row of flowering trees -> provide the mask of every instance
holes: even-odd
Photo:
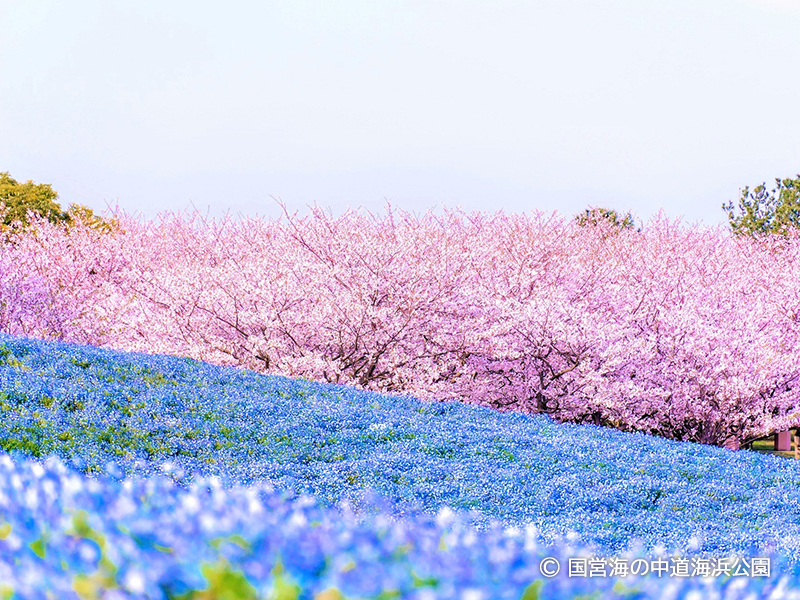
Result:
[[[588,225],[554,216],[449,212],[418,217],[390,209],[385,217],[351,211],[337,218],[317,209],[271,222],[254,218],[205,220],[197,214],[167,216],[145,223],[121,213],[105,231],[80,221],[68,227],[41,219],[0,246],[0,329],[6,332],[139,351],[166,353],[271,372],[439,399],[453,398],[503,409],[548,413],[561,420],[602,424],[684,440],[735,447],[757,437],[800,424],[800,241],[796,234],[758,239],[731,236],[727,231],[683,226],[659,215],[639,231],[600,219]]]

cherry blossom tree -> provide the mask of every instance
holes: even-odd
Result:
[[[121,212],[113,216],[114,228],[99,230],[86,223],[61,224],[34,218],[26,234],[0,248],[0,330],[15,334],[52,338],[136,351],[165,353],[274,373],[355,385],[383,392],[407,393],[431,399],[456,399],[500,409],[547,413],[563,421],[596,423],[684,440],[736,447],[762,435],[800,425],[800,241],[797,234],[754,239],[717,229],[687,227],[659,215],[639,231],[600,219],[590,227],[554,216],[447,212],[417,217],[388,207],[385,218],[352,210],[337,218],[317,208],[302,216],[285,214],[281,220],[205,218],[194,212],[141,222]]]

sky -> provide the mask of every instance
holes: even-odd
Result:
[[[495,212],[557,211],[567,217],[594,205],[629,212],[645,222],[662,209],[669,218],[712,226],[728,222],[721,204],[738,198],[740,188],[800,174],[800,0],[354,0],[216,1],[191,0],[0,0],[0,169],[15,178],[53,184],[63,206],[75,201],[102,212],[114,206],[149,219],[165,211],[200,210],[204,213],[279,216],[279,198],[291,212],[305,213],[313,203],[340,215],[349,205],[380,213],[387,205],[419,213],[444,207]]]

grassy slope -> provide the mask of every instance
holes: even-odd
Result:
[[[518,525],[535,524],[545,541],[576,531],[581,540],[611,554],[637,541],[647,547],[661,544],[672,550],[721,552],[776,549],[796,560],[795,540],[800,538],[800,463],[744,451],[735,452],[588,426],[561,425],[541,416],[503,414],[467,405],[426,403],[409,397],[385,396],[349,388],[267,376],[170,357],[122,353],[81,346],[6,337],[0,337],[0,446],[8,452],[37,456],[58,454],[89,473],[148,474],[165,471],[186,482],[199,475],[220,475],[229,486],[267,480],[280,488],[311,493],[330,505],[346,498],[359,503],[366,490],[377,490],[397,512],[434,511],[445,505]]]

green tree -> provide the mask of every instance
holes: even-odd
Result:
[[[56,201],[58,194],[49,184],[36,184],[29,180],[25,183],[20,183],[11,177],[8,172],[0,172],[0,202],[3,212],[2,224],[7,227],[17,222],[25,226],[29,224],[27,212],[31,211],[46,218],[52,222],[62,222],[68,220],[68,215],[64,212]]]
[[[795,179],[776,179],[776,187],[768,191],[765,183],[750,190],[747,186],[741,191],[736,210],[732,201],[721,206],[728,216],[730,225],[734,234],[739,235],[762,236],[768,234],[788,235],[790,231],[800,229],[800,175]]]
[[[8,172],[0,172],[0,214],[2,218],[0,226],[3,230],[14,229],[25,229],[29,224],[29,211],[39,215],[54,223],[62,223],[69,225],[81,223],[104,232],[110,231],[116,225],[113,220],[107,221],[95,215],[91,208],[77,204],[70,204],[65,212],[57,202],[58,194],[50,184],[37,184],[30,180],[24,183],[20,183],[10,176]]]
[[[71,225],[81,223],[104,233],[108,233],[117,227],[118,223],[115,219],[111,219],[107,220],[95,215],[92,209],[84,205],[71,203],[66,212],[67,217],[66,222]]]
[[[635,225],[633,217],[630,212],[621,217],[615,210],[604,208],[592,207],[575,216],[577,223],[582,226],[595,226],[604,223],[619,229],[633,229]]]

